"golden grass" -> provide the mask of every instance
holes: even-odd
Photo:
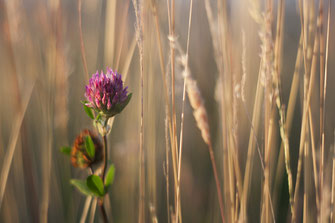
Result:
[[[113,127],[107,140],[110,147],[107,158],[116,165],[116,179],[104,203],[108,217],[112,222],[166,222],[171,223],[194,222],[333,222],[335,193],[334,116],[334,55],[332,9],[331,1],[297,1],[296,5],[286,0],[224,1],[207,0],[203,1],[148,0],[106,1],[93,2],[81,0],[70,2],[64,0],[32,1],[28,3],[18,0],[0,1],[0,79],[0,222],[55,222],[98,222],[103,219],[97,211],[98,199],[80,196],[68,183],[71,178],[85,178],[87,173],[73,170],[68,159],[59,153],[59,147],[70,143],[79,130],[92,126],[80,107],[85,85],[91,73],[106,68],[95,65],[108,66],[120,72],[133,97],[125,111],[109,121]]]

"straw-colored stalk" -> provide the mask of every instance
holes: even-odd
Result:
[[[175,30],[175,0],[170,0],[170,3],[168,3],[169,25],[169,31],[170,51],[171,73],[171,95],[172,117],[172,151],[172,157],[175,185],[175,207],[177,207],[178,200],[177,199],[177,186],[178,182],[177,177],[177,163],[179,159],[178,156],[179,156],[178,151],[178,147],[177,142],[178,144],[176,129],[176,117],[175,96],[175,43],[176,39]],[[179,216],[178,216],[181,223],[181,212],[179,212]]]
[[[292,217],[292,221],[295,222],[296,220],[296,214],[298,194],[299,190],[300,180],[301,175],[302,163],[303,149],[305,140],[306,132],[306,127],[308,115],[308,112],[310,104],[312,92],[313,87],[315,82],[316,70],[317,57],[319,46],[318,35],[316,35],[314,40],[314,44],[312,62],[310,72],[310,76],[306,97],[304,100],[303,115],[302,117],[301,132],[300,138],[299,153],[297,172],[296,182],[294,196],[294,210]],[[305,75],[309,76],[306,72]]]
[[[309,144],[306,139],[304,147],[304,187],[303,206],[303,222],[306,223],[308,218],[309,200],[309,186],[308,182],[309,176],[309,171],[307,167],[308,165],[309,159],[308,161],[309,151]]]
[[[181,216],[180,188],[181,172],[182,155],[183,143],[184,115],[185,101],[186,89],[186,85],[187,79],[185,78],[189,75],[187,73],[189,72],[188,63],[189,50],[190,34],[192,18],[193,0],[190,1],[189,16],[188,30],[187,37],[187,46],[184,64],[184,69],[183,73],[185,73],[184,78],[183,92],[182,105],[181,121],[180,128],[180,139],[178,161],[178,170],[177,183],[177,187],[176,196],[177,200],[176,215],[175,222],[178,223],[179,216]]]
[[[142,19],[143,13],[143,4],[142,0],[138,6],[137,0],[133,0],[134,10],[135,8],[136,22],[135,28],[137,44],[139,50],[140,60],[140,77],[141,101],[140,124],[140,139],[139,162],[139,192],[140,196],[139,201],[139,205],[138,222],[141,223],[145,222],[145,166],[145,158],[143,144],[144,146],[144,117],[143,112],[144,104],[143,106],[144,76],[144,68],[143,59],[144,55],[143,48],[143,17]]]
[[[281,0],[279,3],[278,12],[277,25],[276,38],[274,56],[275,56],[274,61],[274,71],[273,80],[275,88],[274,90],[275,100],[277,106],[280,119],[280,134],[282,141],[284,149],[285,159],[285,165],[288,178],[289,193],[290,201],[291,212],[293,212],[293,182],[292,173],[290,165],[290,156],[289,141],[286,126],[285,111],[281,101],[282,101],[281,96],[281,83],[280,79],[281,65],[280,67],[281,61],[281,51],[283,39],[283,34],[282,36],[283,30],[284,21],[285,7],[285,1]]]
[[[106,1],[106,13],[105,28],[104,49],[104,64],[113,63],[115,54],[114,52],[116,35],[115,34],[115,24],[117,20],[116,17],[116,12],[117,8],[116,6],[118,1]]]
[[[332,176],[331,183],[332,181],[331,190],[331,206],[332,208],[330,214],[330,222],[333,222],[334,215],[334,211],[335,207],[334,208],[335,192],[335,129],[334,132],[334,140],[333,149],[332,166]]]
[[[155,25],[158,45],[160,66],[162,77],[164,93],[165,102],[166,118],[165,122],[166,126],[165,132],[166,136],[166,140],[170,139],[171,145],[171,149],[173,165],[173,169],[174,183],[175,181],[174,187],[176,190],[177,182],[177,171],[176,162],[175,157],[176,159],[175,148],[172,146],[175,146],[175,143],[173,143],[172,124],[172,119],[171,108],[168,94],[169,94],[168,86],[167,81],[167,72],[165,71],[164,64],[163,48],[162,46],[160,30],[158,17],[157,12],[156,1],[152,1],[152,10],[155,22]],[[165,175],[166,173],[167,199],[167,204],[168,222],[170,222],[169,199],[169,181],[168,183],[169,175],[169,157],[168,153],[169,147],[166,147],[166,170]],[[168,12],[169,10],[169,3],[167,2]],[[170,17],[170,13],[168,13],[169,18]],[[169,27],[170,25],[170,18],[169,20]],[[168,146],[168,141],[166,143]]]
[[[319,138],[321,155],[320,162],[320,186],[322,189],[323,185],[324,177],[323,171],[324,173],[324,147],[323,143],[322,136],[324,133],[324,116],[323,118],[324,112],[323,113],[324,107],[324,93],[324,77],[325,71],[324,73],[325,68],[324,66],[325,54],[324,49],[325,51],[325,42],[324,33],[323,22],[324,24],[323,0],[319,0],[319,15],[320,24],[318,24],[317,36],[318,35],[319,35],[320,49],[319,48],[320,62],[320,90],[319,88],[320,94],[320,102],[319,100],[320,105],[319,110],[320,108],[319,118],[320,116],[319,122],[320,126],[319,133]]]
[[[216,164],[211,140],[209,128],[208,117],[200,91],[195,80],[191,76],[190,70],[189,70],[187,62],[187,55],[183,55],[180,61],[184,68],[184,75],[186,82],[186,89],[191,106],[193,109],[193,114],[197,124],[197,126],[201,132],[201,136],[204,141],[208,146],[210,157],[212,164],[217,190],[221,216],[222,222],[225,222],[224,213],[224,209],[222,200],[222,196],[220,183],[216,167]]]
[[[165,123],[165,138],[166,144],[165,148],[166,150],[166,154],[165,152],[166,158],[165,165],[163,165],[166,182],[167,202],[167,209],[168,223],[170,222],[170,214],[169,207],[170,209],[169,188],[169,138],[172,144],[173,141],[172,136],[171,110],[168,93],[168,87],[166,73],[164,66],[164,60],[163,49],[161,39],[160,29],[158,16],[157,13],[156,1],[154,0],[152,2],[152,11],[154,18],[155,22],[155,26],[157,38],[158,47],[159,51],[159,56],[160,66],[163,84],[165,103],[165,116],[166,114]],[[173,167],[175,171],[175,166],[173,166]],[[170,150],[173,151],[173,148]],[[171,145],[171,148],[173,145],[171,144]],[[170,19],[169,22],[170,24]]]
[[[175,65],[175,46],[176,38],[172,33],[173,28],[172,27],[172,17],[174,17],[172,14],[172,6],[174,9],[174,3],[173,1],[173,6],[171,5],[169,0],[167,0],[168,21],[169,27],[169,36],[168,36],[170,48],[170,52],[171,74],[171,107],[169,111],[171,111],[171,148],[173,173],[174,185],[174,200],[175,208],[177,205],[177,193],[176,195],[177,187],[177,169],[178,153],[178,149],[176,136],[176,132],[175,105],[175,85],[174,81]],[[173,216],[172,218],[173,212],[171,215],[172,222],[173,220]],[[180,219],[181,221],[181,216]]]
[[[320,121],[319,138],[321,155],[320,162],[320,188],[323,188],[324,176],[324,147],[323,143],[322,136],[324,133],[324,116],[323,118],[324,112],[323,113],[324,108],[324,104],[323,106],[324,101],[323,96],[324,98],[324,77],[325,71],[324,73],[325,67],[324,68],[325,53],[324,55],[325,46],[324,31],[323,24],[324,20],[323,11],[323,0],[319,0],[319,12],[317,26],[317,34],[315,35],[319,35],[319,45],[320,67],[320,102],[319,100],[320,105],[319,110],[320,108],[319,118],[320,116],[319,123]],[[321,212],[323,211],[322,209]]]
[[[120,43],[118,48],[116,54],[117,55],[115,64],[115,69],[118,70],[119,66],[120,58],[121,60],[121,55],[124,44],[125,36],[127,32],[126,31],[127,23],[128,19],[127,18],[129,10],[130,0],[127,0],[125,5],[123,8],[122,18],[120,27]]]
[[[301,65],[302,57],[302,37],[300,34],[300,38],[299,45],[297,50],[297,54],[293,76],[290,92],[287,110],[286,113],[286,120],[285,125],[287,138],[290,134],[291,128],[293,120],[293,116],[296,104],[297,94],[298,96],[299,82],[299,74]],[[283,176],[284,164],[290,164],[290,158],[285,156],[291,154],[284,151],[284,142],[282,141],[281,143],[280,152],[276,169],[274,188],[274,204],[278,203],[277,202],[278,196],[280,190],[282,178]],[[292,192],[292,199],[293,197],[293,190]],[[293,181],[292,183],[292,189],[293,187]],[[287,169],[287,165],[286,168],[287,173]]]
[[[92,197],[93,196],[90,196],[86,197],[86,198],[82,212],[81,218],[80,219],[80,223],[85,223],[89,209],[91,205]]]
[[[94,220],[97,204],[98,200],[97,198],[93,198],[92,204],[91,205],[91,209],[89,222],[92,223],[94,222]],[[112,220],[112,218],[108,218],[111,220]]]
[[[1,13],[3,17],[1,32],[3,33],[4,47],[3,52],[7,55],[5,56],[8,60],[8,66],[10,75],[8,77],[8,83],[12,90],[13,105],[15,113],[20,114],[23,104],[20,87],[20,83],[19,74],[17,70],[18,61],[16,61],[16,53],[15,45],[19,44],[28,44],[24,49],[28,51],[33,49],[32,35],[25,35],[24,41],[20,36],[26,33],[25,24],[27,16],[20,1],[14,0],[12,1],[0,2]],[[39,200],[36,188],[36,178],[34,172],[34,167],[32,161],[32,148],[30,148],[28,141],[28,129],[25,119],[22,120],[22,126],[17,130],[19,131],[17,140],[21,145],[18,147],[22,149],[22,172],[24,183],[23,187],[26,194],[26,206],[29,212],[31,221],[38,221],[39,214],[38,205]],[[39,73],[35,70],[37,61],[31,59],[29,68],[25,76],[28,77],[32,68],[34,73]],[[5,190],[8,176],[1,176],[6,178],[0,188],[0,208],[2,203],[3,195],[1,189]],[[12,162],[11,158],[8,157],[9,171]],[[34,51],[29,53],[32,57],[36,56]],[[35,83],[35,74],[31,81]],[[8,155],[11,153],[7,149]],[[8,170],[3,170],[4,174]],[[19,27],[17,23],[21,24]]]
[[[28,88],[25,92],[25,96],[22,101],[21,110],[19,110],[17,115],[13,123],[13,127],[10,136],[8,146],[6,150],[7,151],[4,157],[4,161],[1,169],[1,173],[0,177],[1,181],[0,186],[0,209],[2,204],[5,190],[8,178],[9,171],[11,166],[14,154],[20,131],[20,130],[23,120],[28,104],[31,98],[31,94],[35,84],[35,82],[32,83],[34,84],[30,84],[27,88]]]
[[[317,169],[316,160],[316,154],[315,141],[314,130],[313,132],[314,126],[312,116],[311,108],[309,108],[309,113],[308,111],[309,118],[310,134],[310,138],[312,150],[312,159],[313,167],[314,183],[316,194],[316,206],[318,211],[320,210],[319,207],[319,192],[318,194],[319,189]]]
[[[324,127],[325,117],[326,107],[325,109],[326,103],[325,104],[326,96],[327,83],[328,73],[328,64],[329,42],[329,32],[331,8],[331,2],[332,1],[328,0],[328,12],[326,42],[326,47],[325,64],[323,64],[323,54],[324,40],[322,35],[323,25],[323,15],[322,13],[323,7],[320,0],[320,17],[321,21],[320,28],[320,37],[322,40],[320,39],[320,130],[321,150],[321,154],[320,173],[321,177],[320,181],[320,187],[322,188],[324,176],[324,169],[323,171],[324,166],[323,161],[324,163],[324,156],[325,136]],[[331,216],[332,216],[333,210],[332,208],[331,212]],[[324,65],[324,69],[322,70],[323,65]]]
[[[216,20],[214,18],[210,4],[208,0],[205,3],[205,7],[210,29],[216,64],[220,74],[219,80],[223,90],[220,93],[220,105],[222,124],[223,155],[224,190],[226,195],[226,208],[230,211],[228,217],[232,222],[236,214],[237,216],[237,210],[235,210],[236,204],[234,204],[236,199],[235,187],[237,185],[238,199],[242,199],[242,179],[238,159],[236,134],[228,129],[235,129],[237,127],[233,125],[237,122],[232,121],[234,117],[233,109],[230,105],[230,101],[234,101],[234,82],[232,67],[232,56],[230,35],[228,35],[228,26],[226,8],[226,1],[218,1],[218,11]]]
[[[324,159],[324,154],[325,134],[324,130],[325,114],[325,105],[327,84],[328,72],[328,63],[329,43],[329,32],[330,26],[331,6],[331,2],[332,1],[328,0],[328,13],[327,26],[326,47],[325,64],[324,75],[323,94],[322,113],[323,111],[322,118],[322,128],[321,141],[321,145],[322,159]],[[332,186],[331,207],[333,207],[330,211],[330,222],[333,222],[334,206],[334,193],[335,187],[334,182],[335,168],[334,159],[335,155],[333,156],[332,181]],[[335,141],[333,146],[335,152]],[[334,141],[335,139],[335,131],[334,133]],[[320,64],[321,67],[324,64]],[[323,73],[319,74],[322,75],[322,74]]]
[[[170,210],[169,212],[170,206],[169,189],[169,147],[168,130],[168,123],[167,118],[165,118],[165,155],[165,166],[163,163],[163,167],[166,183],[166,193],[167,205],[167,209],[168,223],[170,223]],[[166,116],[168,112],[166,108]]]
[[[273,62],[276,58],[273,57],[277,56],[279,61],[279,54],[278,52],[280,48],[280,39],[277,39],[276,52],[273,47],[272,32],[272,21],[273,13],[271,4],[268,4],[263,23],[262,31],[260,33],[260,38],[262,43],[261,48],[261,59],[263,63],[261,74],[262,72],[261,80],[263,83],[265,92],[264,95],[264,111],[265,117],[264,126],[265,132],[264,143],[265,147],[264,168],[264,178],[263,197],[265,204],[265,209],[264,213],[266,222],[270,221],[269,214],[271,210],[273,221],[275,221],[272,200],[270,190],[271,192],[270,177],[270,154],[272,153],[272,149],[274,140],[274,121],[275,117],[274,102],[275,99],[280,106],[279,90],[278,63]],[[273,85],[277,86],[277,89],[273,88]],[[275,70],[276,66],[277,64],[277,70]]]
[[[82,18],[81,14],[82,4],[82,0],[78,0],[78,15],[79,33],[81,50],[81,54],[83,65],[84,68],[86,81],[90,80],[89,79],[89,76],[87,64],[85,50],[84,42],[83,38],[82,29]]]

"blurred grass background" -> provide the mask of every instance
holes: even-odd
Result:
[[[83,109],[80,100],[84,100],[84,88],[87,82],[81,58],[78,18],[78,1],[56,0],[0,0],[0,168],[1,172],[0,187],[0,222],[78,222],[82,220],[86,199],[68,183],[71,178],[86,178],[87,172],[72,168],[69,159],[58,151],[62,145],[72,145],[74,138],[83,128],[93,128]],[[108,215],[116,222],[136,222],[138,217],[139,178],[140,109],[141,105],[139,56],[135,36],[135,16],[132,1],[98,0],[94,1],[82,0],[82,30],[89,75],[109,67],[123,75],[133,97],[126,109],[116,117],[109,140],[110,150],[110,160],[116,165],[116,177],[107,203]],[[166,2],[143,0],[143,7],[144,83],[143,107],[144,111],[145,199],[146,222],[152,222],[155,217],[161,222],[168,222],[166,187],[164,167],[166,154],[165,125],[165,105],[154,16],[151,8],[156,5],[167,79],[171,82],[170,69],[168,10]],[[236,149],[242,176],[245,171],[249,138],[251,130],[249,119],[252,115],[257,85],[262,41],[259,36],[261,27],[250,14],[251,9],[257,9],[261,12],[265,7],[265,1],[227,1],[226,13],[229,25],[230,46],[232,50],[234,73],[224,74],[241,80],[242,72],[241,62],[243,47],[246,53],[247,75],[245,89],[246,95],[245,106],[239,101],[235,113],[236,121],[234,126],[238,139]],[[181,177],[181,202],[182,218],[184,222],[220,222],[220,215],[215,184],[207,148],[196,125],[188,99],[186,99]],[[216,97],[220,74],[216,64],[210,25],[206,13],[204,1],[194,1],[189,50],[189,68],[200,89],[208,113],[211,136],[223,191],[223,198],[227,208],[228,184],[224,179],[224,154],[225,140],[222,135],[223,124],[219,101]],[[299,205],[298,221],[315,222],[318,212],[315,203],[315,194],[332,190],[332,162],[334,143],[335,110],[334,39],[334,13],[330,19],[329,55],[325,123],[325,183],[328,189],[320,188],[321,192],[310,189],[309,220],[302,217],[303,189],[306,184],[302,181]],[[282,51],[281,76],[282,104],[287,108],[301,31],[298,2],[286,0]],[[281,139],[276,127],[271,158],[271,189],[277,222],[288,222],[290,217],[287,175],[282,175],[279,185],[273,185]],[[259,157],[255,152],[253,173],[249,190],[247,210],[248,222],[267,222],[262,216],[263,173]],[[291,164],[294,182],[297,170],[300,131],[303,111],[303,67],[299,73],[300,82],[290,137]],[[181,48],[186,52],[186,47],[190,1],[176,0],[175,5],[175,32]],[[311,128],[316,137],[315,142],[318,165],[320,161],[319,141],[319,74],[311,98],[311,118],[315,127]],[[179,137],[183,87],[182,67],[177,64],[175,86],[177,133]],[[100,212],[95,213],[94,205],[90,205],[86,222],[100,222]],[[257,136],[262,152],[264,149],[264,124],[262,120]],[[318,2],[305,0],[306,11],[318,13]],[[172,168],[170,165],[170,205],[173,213],[173,185]],[[214,14],[220,13],[220,4],[210,0]],[[324,6],[324,32],[326,32],[327,10],[327,0]],[[226,222],[233,222],[234,217],[225,210]],[[274,15],[276,15],[277,3],[282,1],[274,1]],[[245,47],[242,43],[242,32],[245,32]],[[271,31],[275,32],[275,16]],[[309,184],[314,185],[312,177]],[[305,163],[311,166],[311,160]],[[213,22],[220,22],[220,17]],[[279,125],[279,118],[274,122]]]

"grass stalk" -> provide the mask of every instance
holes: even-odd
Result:
[[[286,132],[287,137],[289,137],[291,130],[293,119],[294,112],[296,104],[299,86],[299,74],[301,65],[302,57],[302,36],[300,35],[299,45],[298,47],[297,54],[293,76],[290,92],[286,114],[286,120],[285,124]],[[276,169],[274,188],[274,196],[279,194],[281,182],[281,179],[283,175],[284,163],[287,173],[291,172],[291,176],[292,174],[290,163],[291,163],[290,159],[290,155],[289,151],[284,151],[284,143],[282,140],[281,144],[278,162]],[[291,182],[291,190],[292,195],[291,206],[293,203],[293,179]],[[275,205],[277,200],[275,197],[274,201]],[[288,184],[290,184],[289,178],[288,174]]]
[[[7,149],[4,157],[4,161],[1,169],[0,186],[0,209],[2,204],[3,200],[9,172],[13,159],[14,154],[16,147],[16,143],[17,143],[21,127],[25,113],[26,113],[27,107],[31,98],[32,91],[34,87],[35,83],[34,81],[27,89],[25,94],[25,98],[23,98],[22,103],[21,109],[18,113],[13,123],[12,131],[11,132]]]
[[[280,74],[281,70],[280,66],[281,62],[281,51],[283,39],[283,29],[285,9],[285,1],[283,0],[279,2],[278,11],[276,38],[274,56],[275,56],[274,61],[274,70],[275,96],[275,101],[277,106],[280,119],[280,135],[282,140],[282,144],[284,148],[285,159],[285,163],[286,171],[288,176],[289,196],[291,212],[293,212],[293,184],[292,173],[290,165],[290,152],[288,135],[286,126],[285,111],[282,103],[281,94],[282,96],[281,87]]]
[[[87,196],[89,197],[86,197],[85,201],[84,206],[80,220],[80,223],[85,223],[89,209],[92,202],[91,203],[92,199],[92,196]]]
[[[183,143],[183,136],[184,118],[185,102],[186,88],[187,72],[189,72],[188,63],[189,50],[190,34],[192,18],[193,0],[190,1],[189,16],[188,30],[187,37],[187,42],[185,63],[184,78],[183,90],[182,107],[181,119],[180,130],[180,138],[178,162],[178,166],[177,187],[177,192],[176,196],[177,200],[176,215],[175,222],[178,223],[179,217],[179,215],[181,219],[181,207],[180,190],[181,170],[182,153]]]
[[[114,58],[115,54],[114,52],[116,39],[115,30],[116,18],[117,2],[119,1],[106,1],[106,13],[105,30],[105,34],[104,43],[105,47],[104,56],[104,62],[105,64],[114,63]]]
[[[302,161],[303,149],[305,140],[306,132],[306,127],[308,115],[308,109],[310,105],[311,98],[313,86],[315,82],[316,70],[317,55],[319,46],[318,36],[316,35],[314,40],[314,44],[312,62],[310,72],[310,76],[306,98],[304,102],[303,115],[302,117],[301,132],[300,138],[299,153],[297,172],[297,173],[294,196],[294,210],[292,217],[292,221],[295,222],[296,220],[297,202],[300,183],[300,179],[302,166]],[[307,75],[306,72],[305,75]]]
[[[89,221],[90,223],[94,223],[94,219],[96,211],[97,203],[98,199],[96,198],[94,198],[91,205],[90,217]]]
[[[330,211],[330,222],[333,222],[334,214],[334,209],[335,191],[335,129],[334,132],[334,141],[333,148],[332,167],[332,171],[331,188],[331,207],[332,207]],[[328,15],[329,17],[329,14]]]
[[[156,1],[154,0],[152,4],[152,10],[155,22],[155,25],[158,45],[159,53],[159,58],[162,77],[165,101],[165,111],[166,116],[165,121],[165,135],[166,147],[165,145],[166,152],[165,157],[166,158],[165,169],[166,186],[167,194],[167,207],[168,223],[170,223],[170,214],[169,207],[170,205],[169,192],[169,139],[168,135],[170,136],[171,148],[172,154],[174,154],[172,134],[171,111],[169,100],[166,74],[164,66],[164,62],[163,49],[162,45],[161,38],[159,23],[157,12],[157,10]],[[169,28],[170,26],[170,19],[168,19],[169,21]],[[168,6],[168,11],[169,9],[169,4],[167,4]],[[175,166],[173,166],[174,170],[175,172]],[[170,17],[169,12],[168,15]],[[175,173],[174,176],[176,176]]]
[[[117,54],[115,66],[116,70],[118,70],[122,51],[124,44],[125,37],[126,31],[126,27],[127,17],[129,10],[130,0],[127,0],[126,3],[126,5],[124,7],[124,12],[122,14],[122,18],[120,34],[120,42],[119,46],[117,50]]]
[[[178,183],[177,177],[177,173],[178,151],[178,144],[176,132],[176,121],[175,98],[175,53],[176,37],[174,31],[175,33],[175,4],[174,0],[167,0],[168,17],[169,29],[170,53],[171,73],[171,110],[172,108],[171,115],[171,124],[172,132],[171,130],[172,135],[171,148],[172,158],[172,162],[174,181],[174,191],[175,209],[177,206],[177,181]],[[179,213],[179,219],[181,222],[181,216]]]
[[[326,51],[324,69],[324,74],[322,72],[323,63],[321,61],[321,57],[322,55],[320,53],[320,91],[322,95],[322,98],[320,96],[320,100],[322,99],[322,102],[320,102],[320,129],[321,139],[320,137],[321,143],[321,159],[322,165],[320,164],[322,168],[322,173],[320,170],[321,178],[321,183],[319,184],[323,185],[323,181],[324,177],[323,171],[324,165],[323,166],[324,159],[325,133],[324,128],[326,107],[326,92],[327,88],[328,70],[328,65],[329,43],[329,30],[330,26],[331,6],[331,2],[332,1],[328,0],[328,13],[327,24],[326,45]],[[321,23],[320,34],[320,38],[322,38],[322,25]],[[331,216],[332,216],[334,209],[333,207],[331,210]],[[320,18],[321,16],[321,10],[320,8]],[[320,44],[324,43],[320,40]],[[321,78],[324,75],[324,79],[321,79]],[[321,6],[321,1],[320,4]]]
[[[175,43],[176,39],[175,32],[175,2],[174,0],[170,0],[170,10],[169,15],[170,23],[169,27],[170,51],[171,73],[171,95],[172,117],[172,146],[173,144],[172,151],[172,159],[174,168],[175,188],[175,207],[177,208],[177,203],[179,202],[177,196],[177,186],[178,182],[177,175],[178,177],[177,168],[177,163],[179,159],[178,148],[177,143],[178,143],[176,130],[176,117],[175,96]],[[179,211],[179,217],[181,223],[181,214]],[[175,211],[178,212],[177,210]]]
[[[81,49],[81,53],[82,61],[85,73],[86,81],[87,83],[89,79],[89,76],[87,64],[85,50],[84,42],[83,38],[82,29],[82,18],[81,14],[82,6],[82,0],[78,0],[78,17],[79,31],[80,43]]]
[[[324,104],[323,106],[324,100],[324,93],[323,95],[324,89],[324,77],[325,71],[324,73],[325,67],[324,68],[325,62],[324,63],[325,58],[325,51],[324,53],[325,47],[324,33],[323,22],[324,24],[323,0],[319,0],[319,11],[317,29],[317,34],[315,35],[319,35],[319,44],[320,66],[320,90],[319,88],[320,94],[320,111],[319,116],[320,118],[319,123],[320,121],[319,138],[319,142],[321,154],[320,163],[320,188],[323,188],[324,176],[324,147],[322,138],[324,130],[324,116],[323,118],[324,112]]]
[[[253,110],[251,123],[251,127],[253,131],[250,131],[249,138],[247,157],[247,158],[244,177],[243,184],[243,191],[241,203],[241,216],[240,218],[243,222],[247,220],[246,212],[247,210],[248,195],[252,176],[253,161],[255,152],[255,148],[257,140],[257,139],[254,134],[258,132],[259,128],[260,112],[261,108],[263,95],[264,91],[262,90],[261,79],[260,77],[261,73],[259,72],[257,85],[256,90],[256,96],[255,98]],[[258,149],[259,154],[260,156],[260,152]]]
[[[320,210],[320,205],[319,192],[318,194],[319,188],[319,180],[317,170],[316,159],[316,157],[315,138],[313,129],[314,126],[312,118],[312,113],[311,108],[309,108],[308,115],[309,115],[308,119],[309,119],[310,132],[310,136],[312,151],[312,159],[313,167],[314,183],[316,194],[316,206],[319,213]]]
[[[141,78],[140,85],[141,104],[140,123],[140,138],[139,161],[139,192],[140,196],[139,201],[139,211],[138,222],[141,223],[145,222],[145,166],[145,162],[144,147],[143,149],[144,143],[144,106],[143,102],[144,90],[144,70],[143,58],[144,54],[143,49],[143,17],[142,19],[143,8],[142,1],[138,6],[137,0],[133,0],[134,10],[135,8],[136,21],[136,25],[135,27],[137,43],[139,51],[140,59],[140,80]]]
[[[168,223],[170,223],[171,222],[170,217],[170,199],[169,174],[169,147],[168,130],[168,122],[166,117],[165,122],[165,166],[163,163],[163,168],[165,176],[166,184],[166,195],[167,209]],[[166,113],[168,113],[167,107],[166,109]],[[167,117],[167,114],[166,115]],[[171,134],[170,135],[171,137]]]

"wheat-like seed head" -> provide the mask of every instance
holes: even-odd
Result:
[[[208,117],[204,104],[203,97],[202,99],[201,93],[197,85],[197,81],[192,78],[189,67],[188,68],[187,56],[183,54],[178,44],[176,44],[177,48],[182,55],[178,58],[178,61],[183,68],[183,75],[186,79],[186,89],[191,106],[193,109],[193,114],[195,118],[197,125],[201,132],[202,137],[204,141],[207,145],[211,144],[210,134],[209,130]]]

